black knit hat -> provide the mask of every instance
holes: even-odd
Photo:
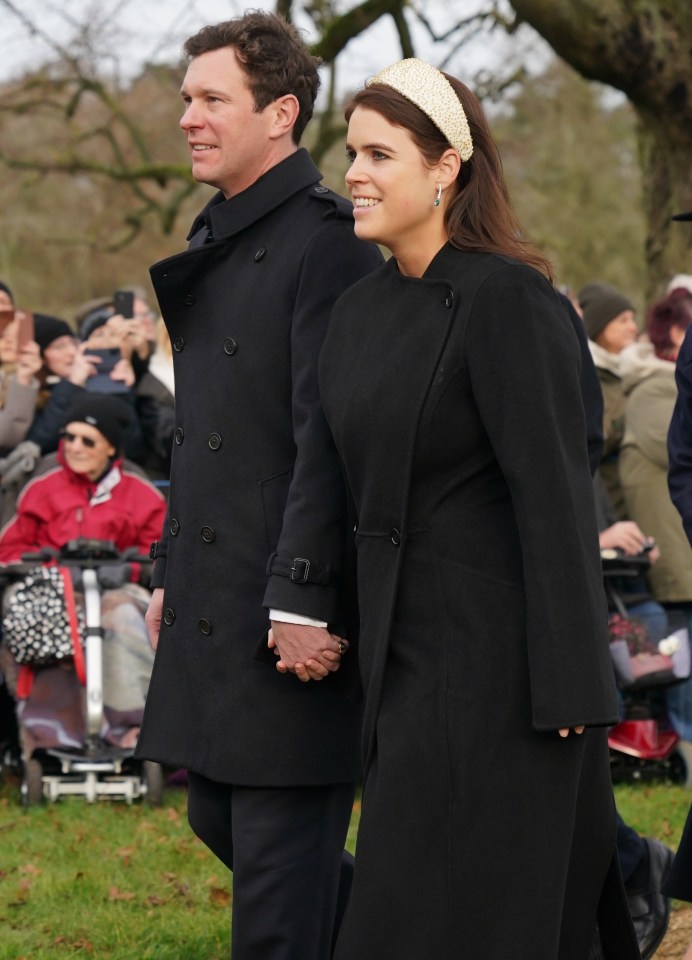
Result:
[[[52,343],[61,337],[66,336],[74,337],[74,333],[66,321],[53,316],[36,313],[34,315],[34,339],[38,344],[42,353]]]
[[[605,283],[593,282],[584,286],[577,297],[583,312],[583,320],[587,335],[593,342],[611,321],[624,311],[630,310],[634,311],[634,307],[630,301],[614,287]]]
[[[91,334],[97,329],[106,324],[110,317],[114,315],[114,309],[111,301],[106,301],[98,304],[78,318],[78,335],[80,340],[87,341]]]
[[[119,452],[123,442],[123,435],[132,424],[132,414],[127,405],[117,398],[84,391],[83,395],[79,396],[72,404],[67,413],[64,423],[83,422],[96,428],[110,443]]]
[[[11,289],[4,282],[0,281],[0,290],[5,292],[9,297],[14,305],[14,298]]]

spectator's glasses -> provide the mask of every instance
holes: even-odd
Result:
[[[81,436],[68,431],[63,431],[62,434],[65,443],[73,443],[77,440],[80,440],[85,447],[92,450],[96,445],[96,440],[90,437]]]

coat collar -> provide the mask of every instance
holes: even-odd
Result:
[[[309,186],[322,180],[322,176],[305,149],[301,148],[263,174],[256,182],[239,194],[228,199],[220,192],[213,197],[195,220],[187,239],[191,240],[201,229],[211,230],[212,240],[224,240],[243,231],[252,224],[264,217],[292,196]]]

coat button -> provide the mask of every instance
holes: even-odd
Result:
[[[210,635],[212,631],[212,625],[210,621],[205,618],[201,618],[199,622],[199,627],[201,632],[206,636]]]
[[[171,518],[169,526],[170,532],[173,536],[177,536],[179,532],[180,528],[179,521],[175,518]]]
[[[453,291],[450,291],[444,301],[444,305],[448,308],[452,308],[454,300],[454,296]]]
[[[216,537],[215,531],[210,527],[206,526],[201,529],[201,534],[203,541],[207,543],[211,543],[215,541]]]
[[[163,618],[165,625],[172,625],[175,619],[175,612],[170,608],[166,608],[164,612]]]
[[[236,341],[232,338],[227,338],[224,342],[224,351],[230,356],[234,355],[238,349]]]
[[[214,432],[209,435],[208,444],[209,448],[214,451],[218,450],[222,444],[222,438],[220,434]]]
[[[196,297],[192,294],[187,294],[183,299],[184,304],[187,306],[192,306],[196,304]]]
[[[260,247],[257,251],[254,256],[254,261],[257,262],[261,261],[266,255],[267,251],[265,247]]]
[[[184,348],[185,342],[183,337],[179,336],[173,340],[173,347],[175,351],[180,353]]]
[[[324,194],[329,192],[328,188],[324,186],[315,186],[314,188],[314,192],[318,194]]]
[[[393,528],[390,532],[390,538],[392,543],[396,546],[400,545],[401,539],[401,535],[399,529]]]
[[[184,437],[184,432],[183,428],[179,427],[175,431],[175,443],[178,445],[182,445]]]

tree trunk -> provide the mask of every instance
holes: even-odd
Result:
[[[585,77],[608,84],[622,91],[633,105],[638,119],[639,152],[643,175],[643,206],[647,222],[645,295],[648,301],[657,295],[673,273],[689,270],[692,257],[692,230],[689,225],[671,223],[671,215],[692,209],[692,73],[690,69],[692,38],[692,3],[688,0],[616,0],[510,0],[518,17],[533,26],[561,57]]]

